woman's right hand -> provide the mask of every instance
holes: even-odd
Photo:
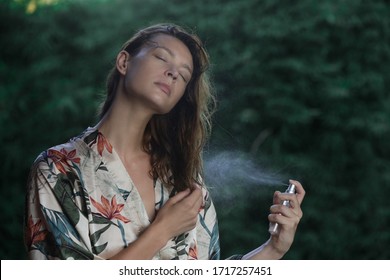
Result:
[[[129,260],[136,259],[152,259],[161,248],[164,247],[168,240],[185,232],[193,229],[196,225],[198,218],[197,216],[202,205],[203,199],[202,191],[200,187],[196,187],[193,191],[187,190],[177,193],[174,197],[170,198],[158,212],[153,223],[142,232],[134,242],[130,243],[128,247],[122,250],[115,255],[109,258],[113,259]]]
[[[192,230],[196,225],[198,218],[198,214],[203,202],[203,198],[202,191],[200,186],[196,186],[192,191],[189,189],[179,192],[165,203],[163,207],[159,210],[153,223],[153,225],[157,227],[160,233],[164,235],[168,240],[187,231]]]

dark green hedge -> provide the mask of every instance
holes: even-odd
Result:
[[[135,0],[131,1],[58,1],[57,5],[39,6],[33,14],[26,13],[24,1],[5,0],[0,3],[0,119],[1,195],[0,212],[2,216],[0,255],[2,259],[25,259],[22,230],[25,186],[29,167],[39,152],[48,147],[65,141],[96,121],[96,110],[102,98],[106,76],[121,45],[138,28],[157,22],[174,22],[194,29],[204,41],[210,53],[212,64],[210,71],[219,100],[219,108],[215,116],[213,134],[205,154],[206,159],[227,151],[221,159],[220,181],[210,183],[220,220],[222,257],[244,252],[259,245],[267,239],[267,216],[274,189],[285,189],[282,185],[255,183],[270,173],[281,179],[296,178],[306,186],[307,196],[303,204],[304,216],[291,251],[286,255],[286,259],[388,259],[390,243],[390,207],[387,196],[390,184],[390,6],[387,1],[324,1],[258,1],[254,0],[180,1]],[[218,170],[210,168],[205,173],[212,178]],[[233,160],[245,155],[244,165]]]

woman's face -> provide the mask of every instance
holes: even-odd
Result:
[[[163,34],[158,34],[152,38],[150,43],[145,44],[142,48],[136,55],[129,58],[124,79],[124,87],[127,95],[133,102],[137,102],[155,114],[164,114],[169,112],[177,103],[183,95],[187,85],[191,78],[193,69],[193,61],[191,53],[185,44],[175,37]]]

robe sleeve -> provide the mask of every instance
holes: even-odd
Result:
[[[82,195],[84,197],[78,176],[72,169],[70,164],[65,162],[61,163],[53,161],[48,158],[46,153],[42,153],[36,160],[31,169],[27,185],[25,220],[24,224],[25,244],[30,259],[95,259],[100,257],[93,254],[91,249],[88,245],[88,230],[87,209],[83,202]]]
[[[210,205],[208,211],[209,211],[213,212],[213,216],[215,216],[215,218],[210,221],[209,229],[210,228],[211,229],[211,233],[209,249],[209,259],[213,260],[217,260],[220,259],[220,251],[219,232],[218,221],[216,211],[213,203],[210,197],[209,196],[210,201]],[[207,204],[208,203],[206,199],[206,206]]]
[[[216,210],[214,204],[212,200],[209,191],[205,198],[204,208],[201,212],[204,218],[200,220],[204,222],[204,228],[209,229],[210,236],[209,251],[209,255],[208,259],[213,260],[220,260],[220,252],[219,231],[218,222]],[[243,255],[239,254],[235,254],[227,258],[227,260],[238,260],[242,259]]]

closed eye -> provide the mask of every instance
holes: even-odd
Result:
[[[184,75],[180,74],[181,77],[185,83],[187,83],[187,79]]]
[[[159,55],[155,55],[156,58],[165,62],[167,62],[167,60],[163,57]]]

